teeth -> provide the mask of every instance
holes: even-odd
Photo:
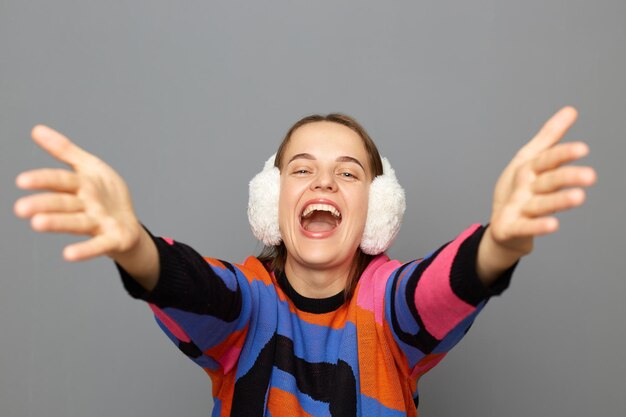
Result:
[[[326,204],[312,204],[308,206],[307,206],[302,215],[302,217],[306,217],[312,213],[314,211],[326,211],[331,213],[334,217],[338,218],[342,217],[341,216],[338,210],[334,207],[330,205]]]

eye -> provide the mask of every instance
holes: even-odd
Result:
[[[310,171],[302,168],[303,169],[298,169],[293,172],[294,174],[299,175],[305,175],[309,173],[310,173]]]
[[[340,172],[339,175],[344,178],[349,179],[359,179],[354,174],[350,172],[347,172],[343,171],[345,172]]]

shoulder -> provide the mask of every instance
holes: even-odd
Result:
[[[380,283],[381,280],[386,282],[393,273],[395,271],[403,265],[400,261],[391,259],[384,253],[375,257],[369,264],[359,279],[359,285],[367,287],[373,285],[373,283]]]
[[[218,263],[223,268],[229,269],[232,268],[250,283],[254,281],[261,281],[265,284],[273,284],[273,280],[271,275],[264,265],[259,260],[259,259],[253,256],[249,256],[240,264],[226,264],[225,262],[212,259],[206,257],[207,262],[214,266],[218,266],[214,263]]]
[[[385,254],[381,254],[373,259],[360,277],[355,294],[357,306],[374,313],[377,322],[382,322],[385,294],[388,281],[402,265],[398,260],[392,260]]]

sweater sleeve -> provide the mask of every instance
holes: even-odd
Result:
[[[116,264],[124,286],[132,297],[146,301],[152,310],[160,327],[182,352],[203,368],[212,371],[220,370],[226,372],[232,367],[239,349],[245,337],[249,315],[250,293],[247,280],[240,269],[226,262],[203,257],[190,247],[182,243],[166,238],[158,238],[151,235],[158,249],[160,268],[159,276],[156,287],[150,292],[141,287],[120,265]]]
[[[385,313],[395,339],[406,358],[409,371],[413,377],[418,378],[438,363],[445,355],[466,333],[490,297],[501,294],[508,286],[516,264],[501,275],[495,283],[487,288],[480,280],[476,271],[476,261],[479,243],[486,228],[479,225],[474,225],[463,232],[454,240],[446,244],[426,257],[403,265],[394,272],[387,283],[385,298]]]

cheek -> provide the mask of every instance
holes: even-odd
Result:
[[[287,208],[288,204],[285,194],[281,187],[280,195],[279,193],[278,209],[279,223],[283,220],[285,216],[288,212]]]
[[[367,211],[367,207],[369,200],[369,193],[370,189],[369,185],[368,185],[362,195],[362,201]]]
[[[280,189],[279,196],[278,206],[279,212],[279,224],[283,221],[287,221],[290,213],[292,213],[297,202],[297,194],[291,185],[281,177]]]
[[[365,213],[367,213],[368,206],[369,202],[369,191],[370,189],[369,184],[360,194],[360,201],[362,206]]]
[[[369,198],[369,186],[364,190],[360,190],[353,196],[353,201],[356,207],[358,207],[357,211],[355,214],[363,224],[364,225],[367,217]]]
[[[282,229],[282,224],[288,221],[289,214],[290,212],[288,203],[282,198],[279,199],[278,215],[278,219],[280,228]]]

